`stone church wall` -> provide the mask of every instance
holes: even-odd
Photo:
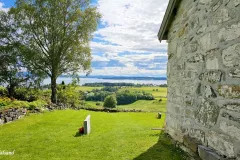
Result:
[[[168,34],[168,97],[166,125],[167,132],[176,140],[183,142],[186,135],[193,138],[201,144],[215,150],[218,154],[223,155],[229,158],[240,157],[240,0],[182,0]]]

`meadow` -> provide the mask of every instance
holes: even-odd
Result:
[[[19,159],[25,160],[52,159],[69,159],[92,160],[126,160],[130,159],[137,160],[185,160],[189,157],[182,151],[173,145],[168,135],[159,130],[152,130],[152,128],[164,128],[165,123],[166,97],[167,88],[153,87],[129,87],[120,89],[122,90],[127,89],[131,91],[143,90],[154,95],[155,100],[139,100],[131,104],[117,106],[117,109],[139,109],[148,112],[132,113],[121,112],[117,113],[97,112],[82,110],[74,110],[70,109],[64,110],[46,111],[39,114],[29,114],[22,119],[9,123],[0,126],[0,151],[14,151],[14,155],[0,155],[0,159],[18,160]],[[83,126],[83,121],[89,113],[91,116],[91,131],[90,135],[80,135],[78,129]],[[101,87],[82,87],[75,88],[76,90],[86,92],[95,89],[101,89]],[[92,101],[87,101],[88,106],[101,108],[103,106],[96,106],[96,102]],[[163,111],[162,119],[157,119],[157,112]]]
[[[13,160],[21,159],[25,160],[30,159],[70,159],[93,160],[109,160],[107,159],[122,160],[130,159],[141,160],[150,159],[154,160],[158,159],[163,160],[177,160],[186,159],[186,155],[180,150],[174,147],[167,136],[159,131],[150,130],[152,128],[163,127],[165,116],[164,114],[162,119],[156,119],[155,113],[108,113],[84,111],[65,110],[61,111],[48,112],[41,114],[31,115],[17,121],[0,126],[0,150],[11,151],[15,151],[13,156],[6,156],[0,155],[0,159],[8,159]],[[78,134],[78,128],[82,126],[82,122],[89,113],[91,116],[91,127],[92,129],[90,135],[82,136]]]
[[[118,104],[117,109],[132,109],[140,110],[148,112],[166,112],[166,108],[167,98],[166,99],[167,93],[167,88],[163,87],[124,87],[119,90],[120,91],[129,90],[130,92],[139,91],[143,91],[147,93],[151,93],[155,98],[155,100],[139,100],[131,104],[125,105],[119,105]],[[102,105],[96,105],[96,102],[94,101],[86,101],[86,107],[91,108],[103,108]],[[82,86],[77,89],[79,90],[86,91],[90,91],[94,89],[101,89],[101,87],[88,87]]]

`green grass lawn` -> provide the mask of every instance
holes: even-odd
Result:
[[[177,160],[186,159],[185,154],[171,145],[167,137],[159,131],[152,131],[151,128],[162,128],[164,121],[164,117],[160,120],[155,118],[155,113],[107,113],[83,111],[66,110],[62,111],[47,112],[43,114],[31,115],[11,123],[0,126],[0,151],[11,151],[15,150],[15,154],[12,156],[4,156],[0,155],[0,159],[33,160],[52,159],[101,160],[129,160],[133,159],[138,160]],[[76,133],[82,122],[89,113],[91,116],[91,124],[92,130],[90,135],[86,136],[80,136]]]
[[[162,98],[162,100],[163,101],[159,102],[159,99],[155,100],[139,100],[134,103],[127,105],[121,105],[117,106],[117,108],[122,109],[133,109],[145,111],[150,111],[154,112],[155,111],[159,111],[166,112],[166,104],[167,100],[166,98]]]
[[[130,91],[145,91],[145,92],[153,94],[154,97],[157,98],[166,97],[167,95],[167,88],[163,87],[127,87],[125,88],[120,89],[122,90],[126,90],[126,89]],[[158,91],[155,90],[158,89]]]

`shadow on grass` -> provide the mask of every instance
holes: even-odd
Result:
[[[171,139],[170,138],[167,134],[163,133],[160,133],[158,142],[153,146],[146,151],[137,157],[133,159],[136,160],[185,160],[189,159],[188,155],[180,149],[176,147],[171,143]]]
[[[82,134],[81,134],[78,132],[77,131],[74,137],[80,137],[84,135]]]

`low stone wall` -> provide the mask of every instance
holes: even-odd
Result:
[[[144,112],[146,111],[131,109],[133,110],[119,110],[115,109],[103,108],[104,109],[96,108],[86,108],[82,107],[79,109],[89,110],[89,111],[104,112],[112,112],[110,113],[119,112]]]
[[[0,111],[0,125],[19,119],[25,116],[27,112],[27,109],[25,108],[11,108],[9,109],[8,109]]]

